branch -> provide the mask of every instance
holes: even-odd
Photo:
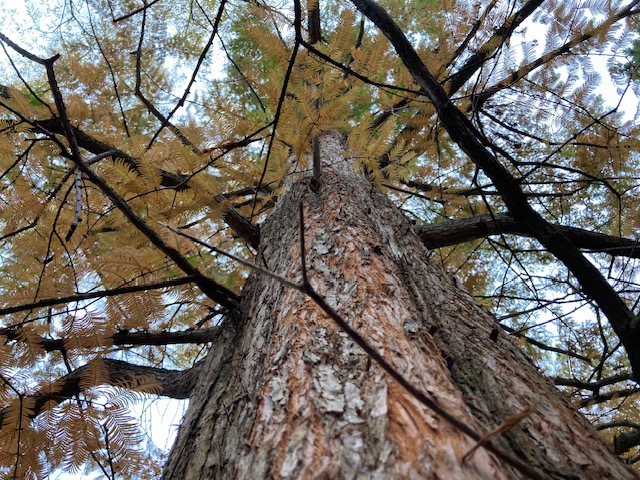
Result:
[[[195,386],[202,363],[198,363],[186,370],[172,370],[156,367],[151,367],[132,364],[124,361],[107,358],[103,360],[107,375],[102,384],[116,387],[131,382],[132,378],[141,376],[152,377],[159,386],[159,395],[165,396],[176,399],[187,399]],[[87,364],[58,379],[50,385],[31,395],[24,395],[23,400],[33,400],[33,406],[28,416],[31,420],[47,410],[81,393],[83,389],[81,385],[86,378],[85,372],[95,368],[92,364]],[[3,422],[4,409],[0,413],[0,426]]]
[[[619,382],[631,380],[631,375],[627,374],[618,374],[600,380],[596,382],[586,382],[575,379],[569,379],[558,377],[551,378],[555,385],[573,387],[584,390],[588,390],[596,392],[601,388],[607,386],[612,385]]]
[[[631,430],[633,431],[624,432],[614,437],[614,452],[619,455],[628,451],[632,448],[640,445],[640,430]]]
[[[45,307],[76,302],[98,298],[102,298],[139,292],[167,288],[192,283],[196,280],[192,275],[180,278],[142,285],[137,285],[121,287],[108,290],[102,290],[77,294],[63,297],[44,299],[26,304],[2,308],[0,308],[0,316]]]
[[[336,60],[319,50],[308,42],[302,39],[301,44],[308,51],[319,59],[324,61],[345,73],[345,75],[352,76],[368,85],[374,86],[397,95],[401,92],[414,96],[422,93],[418,90],[404,87],[396,85],[378,82],[363,75]],[[391,109],[380,114],[385,119],[392,114],[394,110],[399,110],[408,104],[409,99],[403,99]],[[384,120],[377,119],[374,123],[374,128],[382,124]]]
[[[269,162],[275,139],[277,130],[282,112],[290,80],[293,73],[296,60],[302,37],[300,32],[301,18],[301,13],[299,0],[294,1],[294,11],[295,19],[294,23],[295,31],[295,41],[293,47],[284,76],[275,112],[273,116],[272,125],[272,131],[267,148],[263,168],[257,186],[256,192],[261,189],[268,170]],[[252,205],[252,216],[257,200],[257,194]]]
[[[602,403],[606,402],[615,398],[619,398],[623,400],[632,395],[640,393],[640,387],[636,387],[630,388],[616,390],[608,392],[596,394],[588,397],[581,400],[579,404],[579,408],[583,408]]]
[[[613,421],[595,425],[596,430],[600,431],[606,429],[620,427],[627,427],[631,428],[640,429],[640,424],[626,420],[621,420],[617,421]]]
[[[76,138],[77,143],[79,147],[95,155],[101,155],[106,154],[114,160],[121,160],[136,172],[140,171],[140,162],[136,159],[128,154],[101,141],[87,134],[83,131],[72,125],[68,125]],[[34,130],[39,133],[64,135],[64,129],[60,118],[55,117],[53,118],[33,121]],[[186,184],[189,178],[185,175],[175,174],[159,168],[162,186],[179,190],[188,188]]]
[[[619,455],[625,453],[632,448],[640,445],[640,424],[624,420],[613,421],[597,425],[594,427],[599,431],[606,429],[624,427],[631,428],[634,430],[621,432],[614,436],[613,444],[615,453]]]
[[[466,62],[456,73],[450,76],[446,84],[446,89],[449,95],[451,95],[459,90],[481,67],[505,42],[512,34],[516,28],[538,8],[545,0],[530,0],[517,12],[510,17],[506,19],[502,25],[496,29],[490,39],[481,46]]]
[[[122,161],[138,174],[140,170],[140,162],[132,156],[89,135],[73,125],[68,125],[76,139],[78,146],[94,155],[98,159],[109,157]],[[259,243],[259,229],[235,209],[229,206],[223,210],[223,221],[253,248],[257,250]],[[55,117],[50,119],[30,121],[33,131],[50,136],[52,134],[64,135],[64,129],[61,118]],[[162,169],[158,169],[163,187],[172,188],[178,191],[189,188],[189,176],[170,172]],[[204,151],[205,155],[215,150],[219,151],[214,160],[221,157],[233,149],[246,146],[255,141],[254,133],[240,140],[226,143],[214,149],[208,149]],[[0,85],[0,97],[9,98],[9,90],[5,85]],[[212,200],[216,204],[220,203],[217,197]]]
[[[111,339],[112,344],[118,346],[152,346],[186,344],[201,344],[213,342],[218,338],[220,327],[211,327],[211,328],[181,331],[175,332],[158,332],[154,333],[144,332],[135,332],[121,331],[114,333]],[[57,351],[66,351],[65,339],[51,339],[43,337],[36,338],[31,334],[28,340],[42,347],[46,352]],[[0,331],[0,336],[6,337],[7,341],[17,340],[21,341],[26,340],[21,334],[22,328],[2,328]],[[97,343],[92,347],[105,347]],[[91,348],[93,345],[82,345],[86,348]]]
[[[307,3],[308,11],[307,9],[308,19],[308,27],[309,43],[313,45],[321,40],[321,18],[320,11],[319,0],[314,2],[309,0]]]
[[[539,67],[551,61],[561,55],[569,53],[571,49],[583,42],[587,41],[601,33],[602,29],[608,28],[615,23],[622,19],[640,12],[634,9],[640,1],[635,0],[624,9],[611,17],[601,24],[585,33],[578,35],[568,42],[557,48],[545,54],[533,61],[521,67],[510,75],[492,86],[473,96],[472,104],[476,110],[481,109],[486,101],[492,96],[504,89],[514,84]]]
[[[500,325],[503,330],[514,336],[518,338],[522,338],[532,345],[542,350],[555,352],[570,357],[575,358],[584,362],[590,365],[592,360],[587,357],[571,351],[564,349],[551,346],[537,340],[531,337],[525,335],[521,332],[511,327],[504,325]]]
[[[142,232],[152,244],[167,256],[186,274],[194,277],[194,284],[208,297],[223,306],[232,309],[236,307],[239,301],[238,295],[199,271],[193,264],[176,249],[165,242],[163,238],[140,217],[134,212],[122,197],[101,177],[78,157],[74,155],[76,164],[83,172],[114,204],[135,227]]]
[[[173,116],[184,104],[196,79],[202,65],[218,33],[218,28],[225,8],[226,0],[222,0],[219,5],[217,14],[214,22],[212,26],[212,32],[205,46],[201,51],[190,79],[186,87],[182,96],[171,111],[166,117],[162,115],[156,110],[148,110],[155,114],[158,119],[162,122],[160,127],[153,136],[149,146],[155,141],[164,128],[171,125],[170,120]],[[193,147],[197,154],[202,152],[190,142],[185,143],[186,137],[180,133],[178,137],[185,145]],[[138,85],[135,93],[142,95]],[[176,128],[173,132],[179,131]]]
[[[636,333],[639,323],[624,302],[596,267],[588,261],[564,233],[549,223],[536,211],[532,208],[517,181],[489,150],[486,145],[488,142],[465,115],[453,104],[447,94],[429,71],[409,42],[402,31],[385,10],[371,0],[352,0],[352,3],[380,29],[393,45],[400,58],[433,104],[443,125],[452,139],[491,180],[500,193],[509,211],[519,224],[526,226],[529,231],[544,247],[564,264],[580,283],[586,295],[594,301],[607,317],[614,330],[624,345],[636,379],[640,379],[640,336]]]
[[[59,56],[55,56],[49,59],[41,59],[42,64],[46,67],[48,82],[52,92],[65,136],[70,146],[70,157],[76,165],[78,169],[82,171],[123,214],[152,244],[167,256],[186,274],[196,277],[194,282],[206,296],[223,306],[230,309],[235,308],[239,301],[238,295],[202,273],[186,258],[177,250],[166,243],[163,238],[140,217],[136,214],[122,197],[82,159],[79,147],[73,131],[70,126],[61,92],[58,85],[54,70],[54,64]]]
[[[131,17],[149,8],[154,4],[160,1],[161,0],[151,0],[149,3],[145,2],[145,4],[141,7],[127,14],[112,19],[113,23],[117,23],[121,21]]]
[[[219,248],[209,244],[187,233],[162,222],[158,222],[158,223],[176,234],[189,239],[193,242],[231,259],[257,272],[268,276],[275,279],[280,283],[289,287],[299,290],[301,289],[301,285],[291,281],[257,265],[244,259]]]
[[[417,233],[427,248],[432,249],[466,242],[494,235],[511,234],[536,238],[528,229],[522,226],[511,216],[506,214],[485,215],[479,215],[466,219],[457,219],[429,225],[420,225],[416,227]],[[614,256],[624,256],[632,258],[640,258],[640,244],[635,240],[603,234],[584,229],[554,224],[554,227],[561,231],[576,247],[593,252],[602,252]]]

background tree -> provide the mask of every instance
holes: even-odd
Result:
[[[183,448],[215,388],[235,385],[233,354],[263,352],[266,365],[279,365],[248,327],[292,309],[298,313],[336,304],[331,295],[359,296],[329,280],[355,265],[336,263],[322,271],[316,259],[333,255],[319,247],[335,206],[350,199],[330,196],[333,167],[321,163],[321,134],[337,132],[343,144],[328,161],[353,160],[347,171],[362,173],[346,190],[372,207],[369,222],[394,224],[392,238],[402,238],[398,229],[415,230],[424,244],[417,248],[407,233],[405,251],[431,248],[431,263],[410,262],[403,287],[420,284],[420,272],[456,294],[455,306],[484,320],[477,330],[449,330],[454,313],[434,323],[403,321],[405,336],[417,335],[440,360],[427,369],[406,339],[387,344],[350,318],[356,307],[338,312],[334,319],[360,329],[368,355],[351,343],[356,367],[380,369],[380,351],[392,369],[420,386],[406,402],[419,402],[435,370],[441,389],[453,378],[469,403],[439,412],[442,391],[409,417],[425,419],[419,432],[433,421],[446,432],[447,445],[459,446],[458,459],[479,439],[461,429],[465,421],[475,433],[503,427],[490,447],[457,466],[471,476],[483,471],[550,476],[575,475],[580,462],[625,476],[590,435],[570,441],[588,447],[595,461],[576,457],[567,472],[538,455],[524,454],[523,432],[538,432],[543,414],[558,410],[565,425],[582,425],[556,398],[528,367],[509,375],[532,380],[520,393],[536,392],[537,401],[498,411],[467,399],[485,364],[474,360],[519,355],[491,324],[432,264],[440,264],[455,274],[465,288],[499,318],[499,324],[574,401],[626,462],[637,462],[639,346],[636,273],[638,124],[631,95],[636,2],[410,2],[380,2],[386,12],[370,1],[293,3],[177,1],[90,1],[29,4],[32,21],[20,41],[6,30],[0,37],[9,66],[1,94],[2,315],[0,464],[10,478],[39,477],[50,469],[100,468],[105,476],[149,477],[160,472],[158,453],[142,447],[143,433],[126,408],[142,395],[195,396],[177,448]],[[308,253],[310,279],[331,285],[317,295],[304,280],[299,286],[311,299],[260,274],[243,287],[251,269],[210,249],[220,247],[300,282],[302,253]],[[613,106],[594,93],[605,71],[592,63],[606,56],[619,91]],[[260,402],[237,393],[219,403],[237,416],[249,404],[258,409]],[[389,240],[360,231],[374,255],[386,258]],[[278,308],[265,314],[251,298],[262,287]],[[318,193],[318,203],[306,202],[307,220],[297,217],[302,188]],[[383,215],[394,209],[373,192],[383,193],[414,225]],[[194,456],[174,454],[165,475],[184,474],[180,461]],[[478,389],[496,394],[509,387],[502,381]],[[526,464],[503,468],[504,456],[516,455]],[[310,252],[300,250],[301,227],[307,232]],[[452,341],[467,345],[469,355],[453,350]],[[399,368],[406,357],[415,358],[414,369]],[[331,392],[331,376],[315,388]],[[435,293],[423,305],[441,305]],[[274,247],[295,247],[295,256]],[[369,307],[381,305],[370,294]]]

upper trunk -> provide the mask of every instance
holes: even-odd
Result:
[[[589,424],[499,329],[494,318],[457,286],[453,278],[428,259],[429,253],[402,214],[371,185],[345,168],[331,169],[325,165],[318,189],[310,188],[308,180],[297,181],[281,199],[262,228],[259,261],[270,270],[297,282],[301,275],[298,205],[304,203],[307,268],[310,282],[319,294],[408,380],[478,432],[488,432],[533,403],[537,409],[494,443],[550,478],[634,478],[633,474],[608,451]],[[476,442],[415,400],[352,342],[312,300],[266,276],[253,275],[246,284],[238,317],[227,320],[225,340],[211,350],[165,470],[165,478],[186,479],[221,478],[517,478],[522,475],[481,448],[463,463],[462,458]],[[331,159],[335,162],[342,158],[334,151]]]

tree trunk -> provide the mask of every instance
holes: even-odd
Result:
[[[492,441],[548,478],[635,478],[632,472],[607,450],[595,431],[499,328],[494,318],[433,261],[411,225],[394,205],[345,165],[334,164],[344,157],[333,144],[333,167],[324,166],[319,189],[311,189],[309,180],[298,180],[280,200],[261,230],[259,259],[266,268],[294,281],[300,281],[301,271],[298,205],[304,202],[307,269],[310,281],[319,294],[408,380],[477,431],[488,432],[533,404],[536,410]],[[310,298],[263,275],[252,275],[244,288],[241,312],[227,322],[222,340],[211,349],[165,470],[165,479],[298,478],[408,478],[485,479],[522,478],[521,474],[481,447],[464,462],[461,458],[477,443],[416,400],[380,369]]]

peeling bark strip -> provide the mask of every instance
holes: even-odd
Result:
[[[605,447],[594,430],[505,335],[492,336],[497,321],[456,286],[452,278],[428,260],[429,254],[411,226],[392,204],[359,176],[325,166],[318,190],[311,190],[308,179],[299,180],[280,200],[262,229],[260,257],[268,269],[297,283],[301,277],[297,206],[304,201],[307,267],[310,282],[319,294],[407,378],[476,430],[489,433],[533,404],[536,409],[495,441],[508,452],[521,459],[547,478],[635,478]],[[415,478],[495,479],[522,478],[518,473],[481,448],[463,463],[462,458],[476,443],[422,405],[380,370],[326,315],[312,300],[266,276],[253,276],[246,285],[237,319],[226,323],[225,340],[210,351],[164,473],[164,479],[295,478]]]

